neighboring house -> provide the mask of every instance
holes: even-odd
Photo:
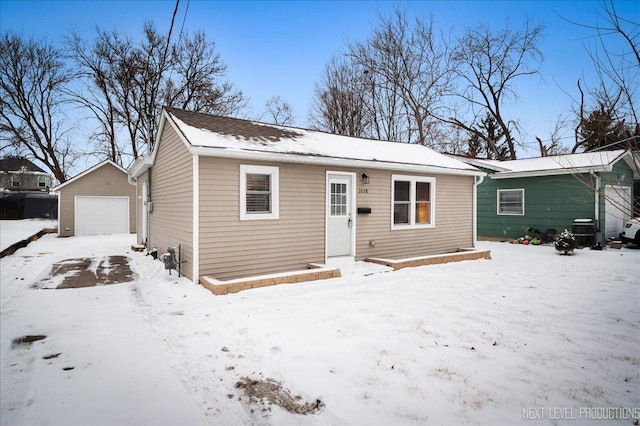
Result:
[[[11,191],[33,191],[48,192],[52,185],[52,179],[50,175],[27,159],[14,157],[0,159],[0,188]]]
[[[107,160],[100,163],[52,189],[59,194],[58,205],[59,229],[59,236],[114,234],[135,233],[135,220],[136,188],[134,184],[129,182],[127,171],[112,161]]]
[[[162,254],[180,243],[182,251],[182,273],[196,282],[203,274],[223,280],[302,269],[312,262],[325,263],[331,257],[349,257],[358,261],[372,256],[398,258],[450,252],[474,245],[474,197],[476,178],[485,174],[475,168],[420,145],[375,141],[166,108],[162,113],[156,144],[148,157],[138,158],[128,169],[138,186],[138,240]]]
[[[565,229],[571,230],[574,219],[590,219],[595,223],[597,231],[596,240],[602,242],[609,238],[616,238],[622,230],[623,221],[631,216],[633,201],[633,180],[638,177],[640,162],[630,151],[615,150],[506,161],[471,159],[460,159],[489,173],[478,187],[478,235],[487,237],[514,238],[524,236],[532,228],[540,230],[555,229],[558,233]]]
[[[51,218],[55,218],[57,211],[57,197],[49,192],[52,185],[52,179],[50,175],[27,159],[15,157],[0,158],[0,219]]]

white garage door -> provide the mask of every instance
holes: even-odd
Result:
[[[75,235],[121,234],[129,233],[129,197],[111,197],[75,196]]]

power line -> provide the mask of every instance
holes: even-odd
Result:
[[[188,10],[189,10],[190,0],[187,0],[187,4],[184,15],[180,31],[178,38],[178,40],[181,40],[185,24],[187,16]]]
[[[172,32],[174,25],[175,19],[178,11],[180,0],[176,0],[176,4],[173,13],[169,30],[163,58],[163,65],[168,53],[168,49],[169,49]]]

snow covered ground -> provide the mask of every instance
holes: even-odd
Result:
[[[30,237],[45,228],[57,227],[58,221],[56,220],[34,219],[29,219],[25,220],[0,220],[0,251],[18,242]]]
[[[219,297],[165,269],[160,262],[130,251],[133,235],[59,238],[50,234],[0,261],[1,424],[183,424],[435,424],[539,425],[618,424],[631,425],[640,415],[640,250],[577,250],[574,256],[559,256],[552,246],[529,246],[481,242],[479,248],[492,250],[493,259],[405,269],[395,272],[379,265],[359,263],[338,279],[270,287]],[[75,289],[37,290],[30,287],[51,276],[51,264],[70,258],[128,255],[137,278],[131,283]],[[282,383],[274,405],[247,398],[248,383]],[[315,407],[312,414],[295,414],[281,408],[286,392],[301,398],[294,403]],[[16,344],[14,338],[36,334],[47,337],[29,344]]]

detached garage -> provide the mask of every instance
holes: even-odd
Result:
[[[135,204],[136,190],[135,186],[129,183],[126,170],[115,163],[108,160],[93,167],[53,189],[58,195],[59,236],[114,234],[119,234],[135,232]]]

